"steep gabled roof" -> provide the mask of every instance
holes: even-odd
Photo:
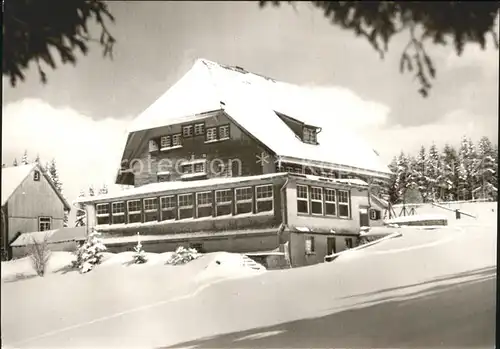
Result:
[[[129,129],[131,135],[137,134],[136,139],[146,137],[147,130],[183,122],[194,115],[208,111],[221,109],[246,131],[279,156],[286,160],[287,157],[343,166],[347,168],[368,170],[375,175],[386,177],[391,173],[371,147],[362,139],[345,128],[335,127],[332,133],[323,136],[324,132],[318,135],[319,146],[302,142],[276,113],[280,113],[309,125],[307,111],[303,105],[297,104],[290,96],[297,93],[298,86],[278,81],[245,71],[239,68],[225,66],[203,59],[198,59],[189,71],[163,95],[134,120]],[[132,146],[130,137],[124,150]]]
[[[41,172],[60,199],[67,210],[71,210],[71,206],[69,204],[59,191],[58,191],[53,182],[46,172],[38,165],[34,163],[31,164],[2,168],[2,181],[1,186],[2,190],[1,197],[1,205],[4,206],[8,201],[15,191],[22,183],[32,172],[36,168]]]

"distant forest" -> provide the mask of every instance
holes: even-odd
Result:
[[[440,150],[434,144],[427,150],[423,145],[416,156],[402,152],[394,158],[389,166],[393,173],[392,179],[386,195],[391,203],[411,203],[481,199],[492,200],[497,200],[498,145],[493,145],[488,137],[482,137],[478,143],[474,144],[471,139],[464,136],[458,150],[447,144]]]

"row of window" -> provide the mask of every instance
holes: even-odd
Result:
[[[220,140],[225,140],[230,138],[230,127],[228,124],[206,128],[204,123],[197,123],[193,124],[182,126],[182,132],[174,134],[164,135],[160,137],[159,142],[160,149],[166,149],[175,147],[179,147],[183,145],[182,139],[205,135],[205,141],[208,142]],[[156,140],[150,140],[150,151],[158,150],[158,145]]]
[[[327,188],[303,185],[297,185],[297,212],[299,213],[316,215],[321,216],[330,216],[342,218],[350,218],[350,202],[349,191]]]
[[[193,218],[212,217],[231,215],[246,214],[254,212],[254,194],[255,196],[255,213],[274,211],[273,198],[273,185],[260,185],[260,186],[229,189],[172,195],[159,197],[159,203],[157,197],[143,199],[142,208],[140,199],[110,203],[96,204],[96,210],[97,224],[115,224],[160,221]],[[233,194],[234,196],[234,207],[233,204]],[[127,211],[124,209],[127,204]]]

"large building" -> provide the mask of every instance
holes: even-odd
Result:
[[[143,234],[141,241],[148,251],[169,251],[181,244],[193,246],[203,251],[257,252],[276,249],[288,242],[292,266],[322,262],[322,256],[354,245],[361,226],[376,224],[381,218],[379,201],[370,199],[369,188],[388,179],[391,171],[382,164],[377,153],[358,138],[340,130],[335,137],[320,137],[325,125],[313,125],[293,108],[293,101],[286,99],[287,89],[294,86],[251,73],[241,68],[226,66],[200,59],[177,83],[133,121],[124,150],[116,184],[134,186],[116,194],[78,199],[87,211],[87,226],[104,233],[107,247],[116,250],[129,249],[135,244],[137,231]]]

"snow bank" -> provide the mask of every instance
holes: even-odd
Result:
[[[259,264],[252,261],[250,262],[246,259],[244,255],[234,253],[222,252],[208,254],[198,259],[200,267],[202,263],[205,265],[195,277],[196,281],[204,281],[208,279],[231,278],[248,277],[260,274],[266,269]],[[256,269],[252,268],[253,265]]]
[[[14,260],[1,262],[1,277],[2,281],[6,281],[33,277],[37,275],[32,265],[31,258],[28,256]],[[53,251],[47,265],[46,274],[49,274],[57,272],[71,265],[72,261],[75,260],[75,256],[71,252],[57,251]]]

